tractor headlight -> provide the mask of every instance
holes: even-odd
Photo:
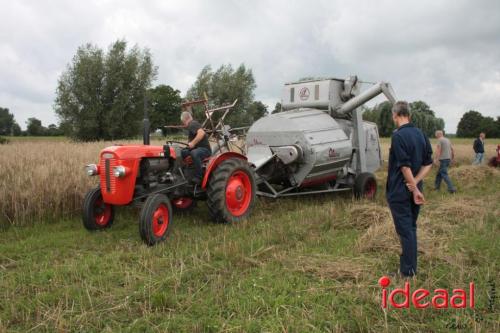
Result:
[[[120,178],[125,176],[126,174],[126,170],[124,166],[118,166],[113,168],[113,173],[115,177]]]
[[[90,164],[85,167],[87,175],[90,176],[94,176],[99,174],[99,170],[97,165],[95,164]]]

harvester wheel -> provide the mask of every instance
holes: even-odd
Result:
[[[357,176],[355,180],[353,191],[356,198],[374,199],[377,191],[377,185],[375,176],[371,173],[367,172],[366,173],[362,173]]]
[[[148,197],[145,202],[140,213],[139,230],[141,238],[147,245],[152,246],[166,239],[169,233],[172,221],[172,207],[169,198],[162,194],[155,194]]]
[[[101,191],[99,187],[98,187],[88,191],[84,199],[83,208],[83,224],[86,229],[91,231],[96,230],[100,230],[105,229],[111,226],[113,222],[114,218],[114,206],[109,204],[104,203],[102,196]]]
[[[207,201],[208,209],[212,219],[217,222],[226,223],[240,222],[249,216],[255,203],[256,193],[256,188],[255,175],[254,171],[246,161],[237,158],[233,158],[225,161],[218,165],[211,175],[207,187]]]

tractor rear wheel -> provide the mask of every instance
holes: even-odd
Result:
[[[234,158],[223,161],[220,165],[219,164],[210,176],[207,188],[207,201],[208,209],[212,219],[217,222],[226,223],[240,222],[249,216],[255,203],[256,195],[256,184],[254,171],[247,162],[241,159]]]
[[[91,231],[96,230],[100,230],[108,228],[112,225],[114,218],[114,206],[106,203],[104,203],[100,188],[98,187],[88,191],[84,199],[83,208],[83,224],[86,229]]]
[[[361,199],[359,198],[370,199],[374,199],[377,191],[377,185],[375,176],[372,173],[366,172],[358,175],[355,180],[353,189],[355,197]]]
[[[169,198],[162,194],[155,194],[148,197],[145,202],[140,213],[139,230],[141,238],[147,245],[152,246],[166,239],[170,231],[172,220],[172,207]]]

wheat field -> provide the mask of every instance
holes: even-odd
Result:
[[[84,168],[86,164],[97,162],[99,151],[105,147],[111,145],[111,142],[80,143],[63,140],[37,139],[30,139],[16,140],[9,144],[0,145],[0,209],[2,213],[0,217],[0,224],[16,225],[45,220],[51,220],[79,215],[83,197],[90,188],[97,185],[97,179],[85,175]],[[454,144],[456,155],[456,165],[465,165],[470,164],[473,158],[472,149],[472,140],[460,139]],[[490,139],[486,147],[486,158],[494,156],[496,147],[494,139]],[[381,148],[385,162],[389,147],[389,139],[382,139]],[[157,141],[151,143],[161,145],[163,141]],[[140,141],[125,141],[131,143],[137,143]]]

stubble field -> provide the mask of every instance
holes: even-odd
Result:
[[[0,145],[0,331],[37,332],[65,331],[251,332],[447,331],[458,327],[466,331],[500,331],[498,304],[495,294],[499,281],[500,171],[485,167],[470,166],[472,158],[472,140],[455,139],[456,163],[449,171],[459,190],[455,195],[430,190],[435,170],[428,178],[425,192],[427,201],[419,220],[419,276],[411,282],[412,288],[465,288],[471,280],[476,283],[476,309],[390,309],[383,311],[380,306],[381,288],[376,284],[379,277],[397,268],[399,246],[384,198],[385,166],[377,174],[379,195],[374,202],[354,201],[349,193],[277,200],[259,199],[251,219],[239,225],[221,225],[210,222],[203,202],[189,215],[175,215],[172,233],[166,243],[153,248],[144,247],[139,237],[136,208],[120,209],[112,229],[92,234],[84,230],[79,217],[82,197],[97,181],[84,175],[83,165],[97,161],[98,151],[110,143],[79,144],[61,140],[28,140]],[[486,154],[493,157],[498,140],[489,139]],[[390,141],[383,139],[382,151],[386,155]]]

